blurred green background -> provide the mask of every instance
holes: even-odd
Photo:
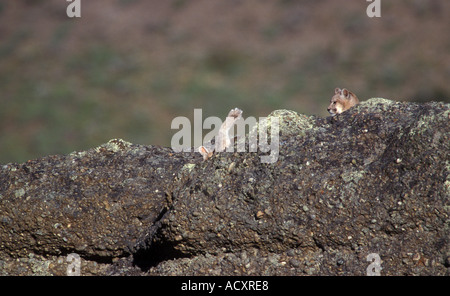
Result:
[[[214,116],[225,117],[231,108],[238,107],[244,110],[244,116],[266,116],[275,109],[289,109],[306,114],[328,116],[326,109],[335,87],[346,87],[356,93],[362,101],[375,96],[404,101],[450,101],[450,0],[382,0],[382,18],[367,18],[366,9],[370,2],[363,0],[275,0],[271,1],[253,0],[81,0],[81,18],[68,18],[65,11],[69,2],[62,0],[0,0],[0,163],[21,162],[51,154],[65,154],[97,146],[113,138],[120,138],[138,144],[170,146],[170,139],[176,131],[170,129],[171,120],[179,115],[193,119],[193,108],[203,108],[203,117]]]

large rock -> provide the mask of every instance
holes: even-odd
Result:
[[[449,199],[450,195],[449,132],[450,113],[448,104],[438,103],[415,104],[395,102],[383,99],[371,99],[338,116],[326,118],[309,117],[285,110],[273,111],[269,117],[278,117],[280,123],[279,156],[275,164],[261,163],[261,153],[218,153],[204,163],[199,153],[173,153],[170,148],[135,145],[119,140],[113,140],[97,148],[64,156],[51,156],[21,164],[2,165],[0,173],[0,274],[65,274],[67,267],[66,256],[73,252],[81,256],[81,274],[222,275],[293,275],[302,274],[325,275],[365,275],[371,262],[367,261],[371,253],[380,256],[381,275],[448,275],[450,266]]]

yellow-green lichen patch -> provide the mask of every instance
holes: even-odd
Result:
[[[421,117],[417,119],[417,122],[415,126],[410,130],[409,134],[410,136],[414,136],[423,135],[423,133],[433,128],[429,126],[435,126],[440,123],[445,124],[443,125],[448,124],[450,117],[450,111],[448,110],[441,113],[433,113],[421,116]],[[438,132],[433,139],[433,143],[437,141],[442,137],[442,133]]]
[[[180,169],[182,170],[186,170],[187,172],[191,172],[195,167],[197,165],[190,163],[186,164]]]
[[[398,104],[399,103],[388,99],[382,98],[372,98],[368,100],[362,102],[359,104],[370,108],[373,107],[380,105],[386,106],[390,106],[396,104]]]
[[[18,198],[19,198],[25,195],[25,189],[23,188],[19,188],[19,189],[15,191],[15,197]]]
[[[283,134],[284,136],[295,135],[302,133],[306,130],[314,128],[314,117],[301,114],[296,113],[298,112],[282,109],[280,110],[275,110],[269,114],[268,119],[276,117],[280,118],[279,119],[279,129]],[[269,120],[270,125],[271,120]]]
[[[132,144],[128,142],[121,139],[113,139],[104,144],[99,146],[94,149],[96,150],[94,151],[101,152],[105,150],[116,153],[117,152],[123,151],[132,146]]]

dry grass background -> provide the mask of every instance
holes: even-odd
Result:
[[[81,0],[82,16],[78,20],[66,17],[67,2],[63,0],[0,0],[0,163],[21,162],[49,154],[63,154],[96,146],[113,138],[122,138],[133,143],[169,146],[171,137],[176,131],[170,129],[171,120],[177,116],[193,117],[193,108],[203,108],[203,117],[212,116],[224,117],[231,108],[238,107],[244,110],[244,116],[267,116],[272,110],[284,108],[307,114],[327,116],[326,107],[335,87],[348,87],[363,100],[373,97],[410,101],[450,101],[450,0],[382,0],[382,17],[370,19],[366,14],[367,2],[363,0],[164,0]]]

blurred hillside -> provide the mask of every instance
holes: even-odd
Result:
[[[0,0],[0,163],[20,162],[50,154],[63,154],[96,146],[113,138],[121,138],[134,143],[170,146],[170,139],[176,131],[170,129],[171,120],[177,116],[193,117],[193,108],[203,108],[203,117],[214,116],[224,117],[231,108],[238,107],[244,110],[244,116],[266,116],[273,110],[283,108],[327,117],[326,107],[335,87],[348,87],[363,100],[374,97],[414,101],[450,101],[450,0],[382,0],[382,18],[371,18],[365,14],[369,3],[364,0],[226,0],[111,0],[81,1],[81,18],[67,18],[66,8],[69,3],[64,0]]]

